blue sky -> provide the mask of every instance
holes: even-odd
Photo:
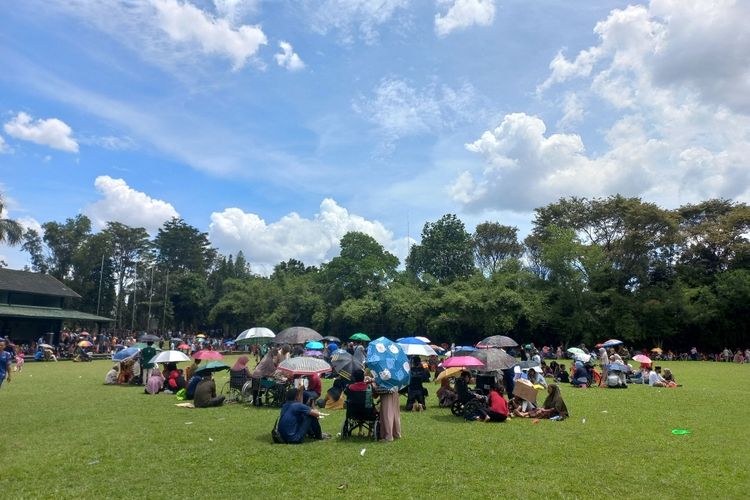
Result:
[[[640,5],[617,1],[489,0],[330,0],[287,2],[255,0],[46,1],[11,0],[0,6],[0,188],[5,197],[7,214],[31,227],[85,213],[100,227],[109,219],[153,230],[175,214],[210,234],[211,242],[225,254],[243,250],[259,273],[292,256],[314,265],[337,255],[339,238],[352,229],[367,232],[403,259],[408,235],[417,239],[423,223],[457,212],[471,231],[477,223],[491,219],[528,231],[533,209],[566,196],[605,196],[619,192],[671,207],[712,197],[749,201],[750,36],[743,23],[750,13],[748,2],[655,0]],[[6,247],[0,254],[11,267],[23,267],[27,256]]]

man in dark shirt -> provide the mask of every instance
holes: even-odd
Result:
[[[146,385],[149,378],[154,367],[154,363],[150,363],[151,359],[157,355],[157,351],[153,346],[153,342],[151,341],[146,342],[147,346],[141,350],[141,375],[144,385]]]
[[[194,406],[198,408],[221,406],[226,398],[222,395],[216,397],[216,386],[211,374],[211,372],[201,373],[203,378],[197,385],[194,396]]]
[[[321,415],[318,411],[302,403],[303,389],[290,389],[287,391],[285,404],[282,406],[277,429],[283,441],[288,444],[301,444],[306,436],[310,436],[314,439],[327,439],[331,436],[322,432],[318,419]]]
[[[408,389],[406,407],[406,411],[411,411],[413,410],[422,411],[426,409],[425,396],[425,390],[422,383],[429,381],[429,373],[424,368],[419,357],[415,356],[412,360],[410,379]]]

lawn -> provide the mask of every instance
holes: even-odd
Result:
[[[279,410],[233,405],[210,409],[181,409],[172,395],[146,396],[140,388],[104,386],[102,382],[110,362],[97,361],[89,363],[27,363],[22,373],[0,388],[0,492],[2,497],[122,498],[255,497],[375,498],[602,497],[606,495],[661,498],[698,497],[747,498],[750,481],[747,453],[750,448],[750,365],[698,362],[662,363],[672,369],[683,388],[661,390],[637,385],[623,390],[561,388],[572,417],[562,422],[514,420],[501,424],[469,423],[451,415],[448,409],[438,409],[432,384],[426,413],[402,415],[403,439],[390,443],[376,443],[363,438],[337,439],[294,446],[271,444],[270,432]],[[343,414],[335,411],[321,422],[324,430],[335,435],[340,430]],[[672,435],[671,429],[688,429],[689,435]],[[229,377],[219,373],[216,384],[220,387]]]

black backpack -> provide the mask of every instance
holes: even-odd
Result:
[[[277,418],[272,430],[271,433],[273,443],[279,444],[283,444],[285,442],[284,441],[280,433],[277,428],[278,422],[278,418]]]

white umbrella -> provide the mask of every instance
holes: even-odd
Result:
[[[192,361],[187,355],[180,351],[172,350],[168,350],[160,353],[153,357],[149,362],[150,364],[161,363],[175,363],[179,362]]]
[[[262,344],[271,342],[275,338],[275,334],[270,329],[262,327],[254,327],[241,332],[235,341],[238,345]]]
[[[580,361],[584,363],[588,363],[591,359],[591,355],[583,353],[584,354],[577,353],[575,355],[574,353],[574,358],[576,361]]]
[[[429,344],[432,342],[427,337],[421,336],[417,336],[413,338],[415,338],[424,342],[427,344]]]
[[[418,338],[412,337],[406,338],[398,339],[397,343],[408,356],[438,356],[434,349]]]

